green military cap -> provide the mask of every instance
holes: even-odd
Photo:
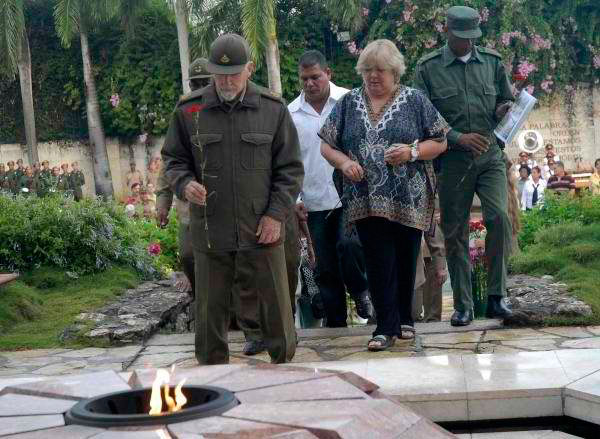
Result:
[[[207,69],[208,60],[205,58],[198,58],[191,63],[189,69],[189,79],[202,79],[211,78],[212,75]]]
[[[464,6],[453,6],[447,10],[447,14],[446,14],[448,30],[455,36],[459,38],[470,39],[478,38],[482,36],[481,30],[479,27],[480,17],[477,11],[472,8]]]
[[[209,58],[207,66],[207,70],[213,74],[236,74],[241,72],[250,60],[248,43],[242,37],[236,34],[231,33],[219,36],[211,45]]]

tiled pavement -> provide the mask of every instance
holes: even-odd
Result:
[[[498,353],[509,353],[543,351],[566,349],[600,349],[600,327],[574,327],[503,329],[499,321],[492,320],[477,320],[473,325],[463,328],[453,328],[446,322],[422,324],[417,324],[417,338],[412,341],[399,340],[390,351],[375,353],[365,350],[373,328],[368,326],[358,326],[340,329],[323,328],[300,330],[300,342],[293,363],[304,363],[409,357],[423,357],[447,354]],[[194,358],[193,334],[157,334],[145,344],[111,348],[61,349],[50,349],[10,352],[0,352],[0,377],[32,377],[105,370],[126,371],[141,367],[163,367],[175,364],[181,367],[191,367],[196,365]],[[231,364],[254,364],[270,361],[266,352],[251,358],[242,355],[243,335],[233,331],[230,335]]]

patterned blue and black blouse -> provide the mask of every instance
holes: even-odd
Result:
[[[378,121],[373,122],[369,116],[364,88],[353,89],[338,101],[319,133],[322,140],[360,164],[366,174],[362,181],[354,182],[344,177],[342,199],[349,223],[371,216],[383,217],[406,226],[426,231],[430,229],[433,215],[436,186],[435,174],[432,160],[419,160],[394,166],[384,162],[384,151],[397,143],[410,144],[416,140],[434,139],[443,141],[450,127],[421,91],[400,85],[395,97],[389,104]]]

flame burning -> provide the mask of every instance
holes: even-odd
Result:
[[[182,391],[182,387],[186,380],[185,378],[177,385],[174,391],[175,398],[171,397],[169,384],[171,375],[166,369],[158,369],[152,387],[150,402],[150,408],[149,415],[161,415],[166,413],[170,413],[178,411],[188,402]],[[163,398],[167,408],[166,412],[162,412]],[[172,374],[174,369],[170,370]]]

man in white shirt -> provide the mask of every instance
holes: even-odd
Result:
[[[534,206],[543,204],[544,194],[547,184],[546,180],[541,178],[541,170],[539,166],[534,166],[531,172],[531,178],[526,182],[522,192],[521,203],[521,210],[531,210]]]
[[[358,314],[364,318],[370,317],[372,313],[362,251],[358,238],[352,239],[346,237],[343,229],[342,208],[341,201],[333,181],[334,168],[321,156],[320,149],[321,140],[317,134],[338,100],[349,90],[337,86],[331,82],[331,71],[324,56],[318,51],[312,50],[304,53],[299,60],[299,74],[303,89],[301,93],[288,107],[298,132],[305,175],[299,203],[296,210],[300,219],[308,217],[308,224],[316,255],[316,280],[323,302],[328,327],[346,327],[347,312],[346,307],[345,285],[356,302]]]

